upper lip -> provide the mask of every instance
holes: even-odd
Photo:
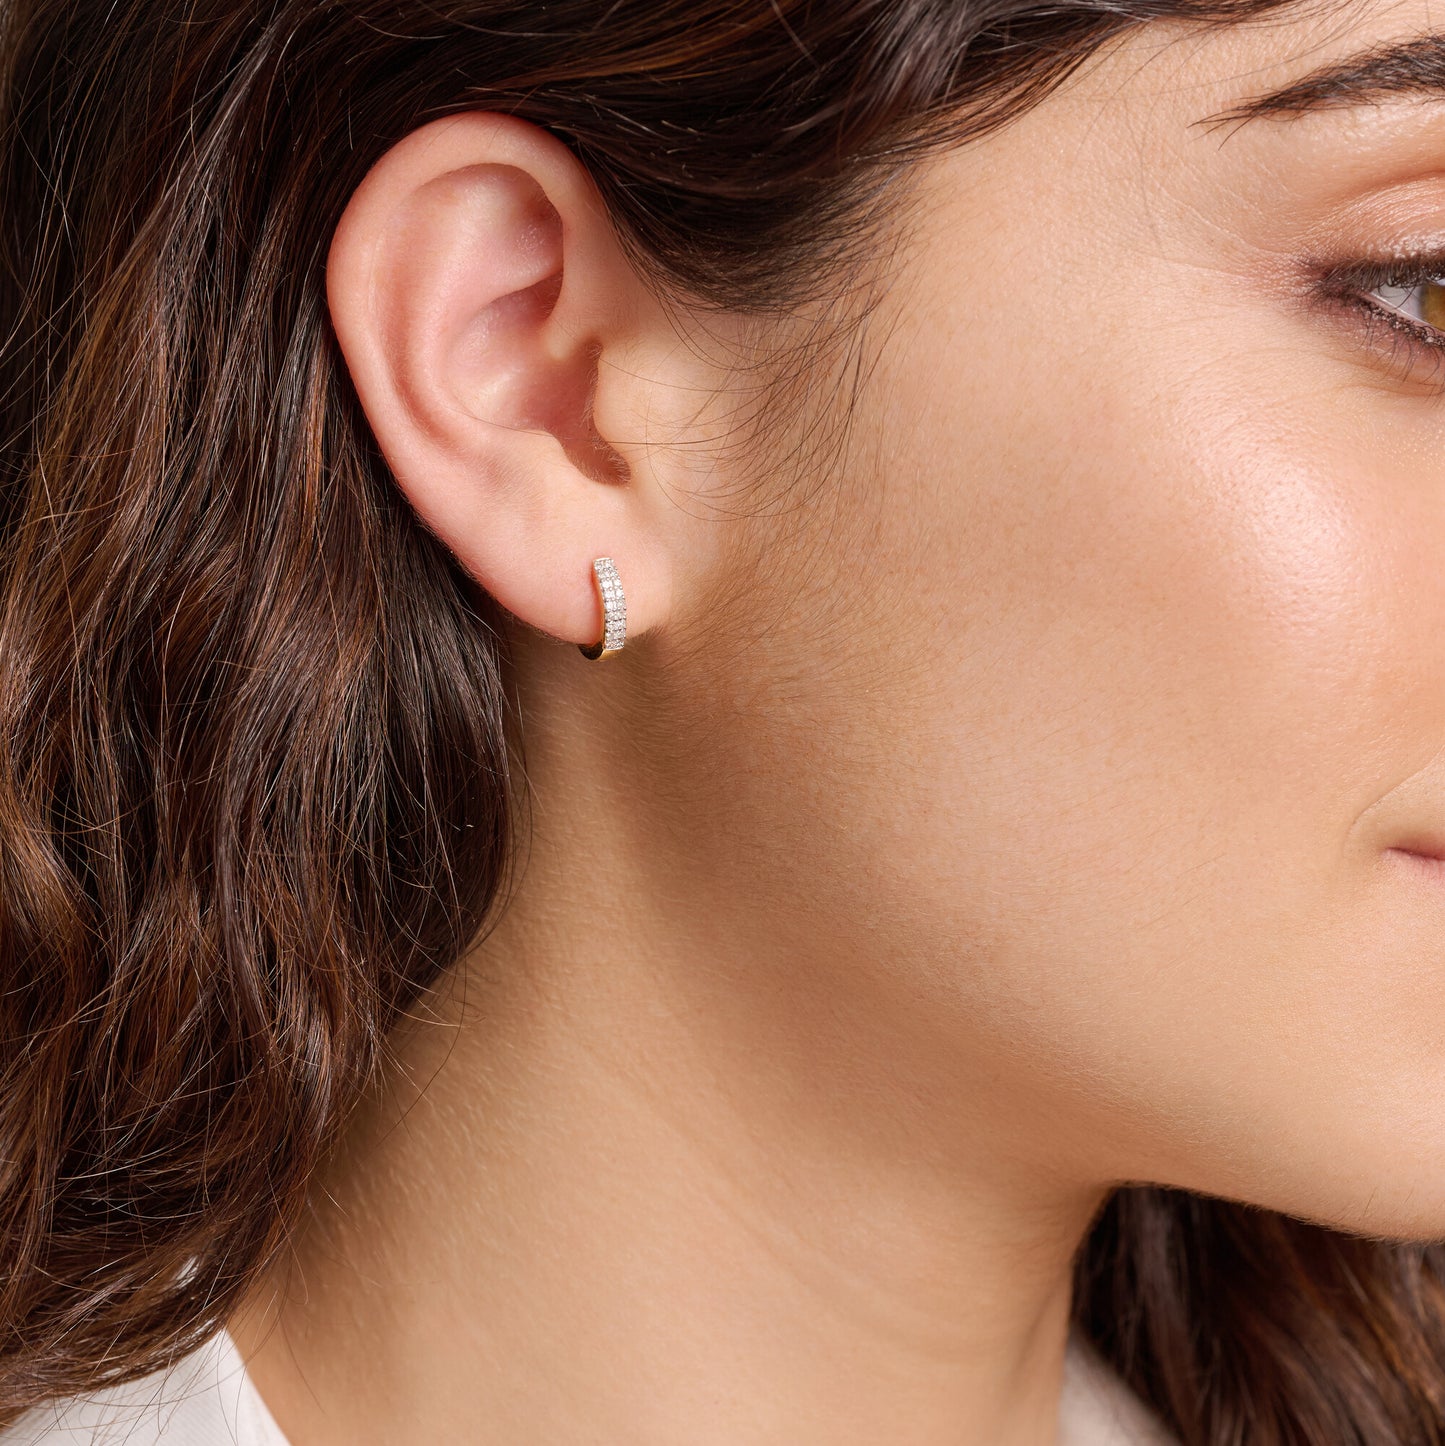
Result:
[[[1399,851],[1445,861],[1445,832],[1415,835],[1393,847]]]

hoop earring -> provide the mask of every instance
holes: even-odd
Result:
[[[600,557],[593,561],[594,578],[602,603],[604,618],[603,638],[591,645],[577,645],[584,656],[593,660],[600,659],[622,650],[626,634],[626,611],[625,596],[616,566],[610,557]]]

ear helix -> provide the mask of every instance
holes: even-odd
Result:
[[[594,644],[577,646],[586,658],[596,660],[609,656],[621,650],[626,637],[626,608],[624,591],[615,564],[610,557],[600,557],[593,561],[594,577],[602,603],[604,621],[603,636]]]

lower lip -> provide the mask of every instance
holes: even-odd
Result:
[[[1441,884],[1445,886],[1445,858],[1415,852],[1403,849],[1392,849],[1388,851],[1397,854]]]

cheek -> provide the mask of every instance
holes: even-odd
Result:
[[[1445,1153],[1432,1099],[1445,1071],[1437,1039],[1445,1022],[1445,901],[1393,894],[1361,817],[1445,745],[1445,591],[1435,561],[1445,536],[1440,487],[1403,461],[1393,465],[1324,398],[1291,396],[1287,378],[1238,369],[1188,376],[1170,398],[1151,382],[1163,360],[1095,345],[1092,374],[1062,372],[1052,352],[1045,409],[1017,339],[992,359],[977,335],[966,354],[937,336],[911,352],[958,362],[889,380],[884,521],[870,539],[892,615],[870,635],[889,651],[887,708],[859,725],[887,742],[893,779],[868,866],[911,905],[893,922],[923,957],[966,941],[970,968],[945,975],[955,1026],[997,1036],[1110,1120],[1121,1168],[1343,1220],[1397,1164],[1405,1140]],[[1352,1151],[1360,1176],[1339,1173],[1340,1151]]]
[[[953,720],[953,747],[1004,787],[993,829],[1026,828],[1034,856],[1073,870],[1107,849],[1112,864],[1137,869],[1186,845],[1206,849],[1247,835],[1307,869],[1333,865],[1357,816],[1391,783],[1391,771],[1417,767],[1439,721],[1439,605],[1427,622],[1407,573],[1424,553],[1418,537],[1359,477],[1358,460],[1319,435],[1261,434],[1213,419],[1259,411],[1259,395],[1233,401],[1198,389],[1166,407],[1141,405],[1147,391],[1122,357],[1111,395],[1083,378],[1052,375],[1050,409],[1022,426],[1011,396],[989,397],[971,384],[966,417],[956,406],[949,427],[914,426],[888,456],[916,456],[911,474],[930,481],[890,510],[920,531],[897,555],[926,558],[900,597],[894,636],[921,638],[913,676],[928,680],[931,639],[944,619],[954,665],[918,692],[917,707]],[[1400,709],[1405,697],[1416,699],[1413,724]]]

